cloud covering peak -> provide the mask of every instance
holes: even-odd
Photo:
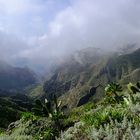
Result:
[[[68,0],[67,2],[64,0],[57,1],[57,0],[13,0],[12,2],[9,0],[0,0],[0,30],[9,34],[13,34],[23,41],[18,45],[18,41],[13,39],[13,43],[16,44],[11,46],[15,53],[10,52],[11,43],[3,45],[2,44],[0,49],[4,51],[5,56],[11,54],[10,57],[14,56],[14,60],[19,58],[28,60],[31,63],[43,65],[51,64],[51,61],[61,58],[70,54],[75,50],[87,47],[97,47],[102,48],[108,50],[112,50],[124,45],[131,43],[135,43],[139,44],[140,28],[140,0],[119,0],[115,1],[109,0]],[[4,49],[5,47],[10,48],[8,49]],[[22,42],[27,42],[22,44]]]

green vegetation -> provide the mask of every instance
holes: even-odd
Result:
[[[123,93],[122,95],[123,101],[121,99],[120,102],[107,102],[106,98],[108,98],[108,94],[100,103],[97,104],[95,108],[90,110],[90,111],[83,113],[83,118],[82,115],[80,121],[61,134],[60,138],[57,138],[60,140],[65,139],[63,140],[68,140],[70,139],[75,140],[79,140],[82,138],[88,140],[92,139],[95,140],[122,140],[129,139],[127,140],[136,139],[136,140],[140,139],[140,113],[139,115],[140,107],[140,96],[138,92],[135,95],[135,92],[128,90],[127,93]],[[136,85],[131,85],[131,88],[134,87],[140,90]],[[113,83],[107,86],[109,86],[109,87],[115,84]],[[133,96],[133,102],[130,97],[130,96]],[[139,83],[136,84],[139,85]],[[112,96],[109,97],[112,98]]]
[[[5,96],[5,94],[0,99],[1,104],[0,109],[0,139],[5,140],[134,140],[140,140],[140,83],[135,83],[140,80],[140,62],[139,64],[140,56],[140,49],[130,54],[122,55],[117,55],[109,57],[97,55],[96,57],[101,59],[96,59],[91,55],[89,59],[87,53],[83,52],[78,56],[79,60],[78,61],[73,58],[70,62],[63,65],[63,66],[56,70],[55,74],[47,81],[43,84],[37,85],[32,85],[25,90],[26,94],[29,93],[28,96],[36,100],[32,107],[32,100],[25,97],[25,95],[15,95]],[[101,86],[97,90],[97,92],[93,92],[92,95],[85,104],[79,107],[76,107],[78,102],[84,97],[90,93],[93,88],[100,84]]]
[[[53,125],[54,130],[55,128],[55,133],[58,132],[56,133],[60,133],[63,128],[63,123],[60,121],[63,120],[65,117],[63,113],[60,109],[61,101],[58,102],[57,99],[58,98],[54,95],[52,102],[51,102],[46,99],[45,98],[45,102],[43,105],[42,102],[40,100],[36,100],[35,103],[35,107],[32,109],[35,115],[45,117],[49,117],[54,124]]]
[[[19,119],[20,119],[21,116],[23,112],[24,112],[31,109],[32,107],[32,100],[27,97],[26,95],[16,94],[15,95],[7,96],[9,95],[0,96],[0,129],[6,129],[10,123],[11,123]],[[8,93],[7,91],[6,93]]]
[[[55,95],[52,102],[48,102],[46,99],[44,104],[39,100],[36,101],[33,109],[34,113],[26,112],[22,114],[22,118],[19,121],[15,122],[14,127],[9,128],[7,135],[1,130],[0,138],[4,140],[55,140],[53,139],[60,140],[82,140],[80,139],[89,140],[115,140],[136,139],[136,140],[140,139],[140,93],[139,95],[140,89],[140,84],[139,81],[136,85],[128,84],[128,89],[123,90],[123,88],[118,84],[112,83],[108,85],[105,89],[106,95],[102,100],[96,103],[90,102],[80,107],[72,109],[67,115],[63,114],[60,108],[60,101],[59,104]],[[116,98],[117,95],[117,100]]]
[[[20,116],[22,111],[27,111],[22,108],[18,106],[14,103],[6,99],[2,98],[0,98],[0,104],[1,102],[0,109],[0,128],[4,128],[6,129],[10,123],[19,119],[20,119]]]

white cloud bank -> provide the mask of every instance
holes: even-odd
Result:
[[[23,58],[27,59],[31,62],[43,65],[48,64],[48,62],[57,58],[61,58],[69,54],[74,50],[86,47],[96,47],[103,48],[108,50],[113,49],[131,43],[140,43],[139,39],[140,35],[140,0],[119,0],[115,1],[111,0],[70,0],[68,4],[63,4],[64,0],[56,1],[58,0],[43,0],[39,3],[35,0],[36,1],[30,0],[25,0],[22,5],[23,0],[14,0],[15,4],[19,6],[17,9],[9,7],[4,8],[6,13],[8,11],[7,17],[10,14],[16,15],[18,10],[20,15],[24,15],[20,27],[25,27],[19,31],[23,31],[23,35],[28,43],[27,47],[19,47],[21,48],[13,47],[13,49],[16,53],[17,58]],[[31,18],[30,23],[24,20],[30,18]],[[5,6],[11,0],[7,0]],[[16,26],[19,26],[18,23],[15,22]],[[5,0],[0,0],[0,8],[1,6],[1,1]],[[28,38],[26,38],[26,34],[28,34]],[[4,47],[2,44],[0,47]],[[11,53],[7,51],[7,54]],[[13,7],[11,3],[10,6]],[[49,8],[49,10],[45,9]],[[27,24],[26,26],[23,24]]]

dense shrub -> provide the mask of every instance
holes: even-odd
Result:
[[[113,84],[113,90],[108,88],[112,88],[109,84],[106,90],[107,92],[112,91],[112,95],[107,93],[105,98],[101,101],[96,104],[92,103],[91,102],[83,106],[73,109],[69,114],[69,116],[65,117],[59,108],[59,104],[55,98],[54,102],[53,107],[50,107],[50,111],[47,112],[47,114],[42,114],[42,109],[45,105],[38,101],[38,108],[37,108],[39,112],[37,116],[34,114],[27,112],[22,115],[22,119],[18,122],[16,126],[9,135],[5,135],[2,133],[0,138],[3,140],[56,140],[54,139],[61,140],[127,140],[140,140],[140,95],[139,93],[140,89],[140,85],[138,82],[136,85],[130,84],[128,86],[128,92],[122,92],[121,86]],[[115,93],[116,91],[117,95]]]

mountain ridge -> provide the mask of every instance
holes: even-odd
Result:
[[[139,76],[139,70],[135,72],[135,70],[139,68],[140,68],[140,62],[137,60],[140,60],[140,49],[135,50],[135,51],[128,54],[120,55],[115,53],[102,55],[98,55],[95,57],[99,58],[98,57],[101,59],[94,59],[94,53],[92,58],[96,61],[93,61],[93,63],[91,59],[90,63],[84,63],[84,65],[75,60],[74,57],[71,59],[70,63],[66,63],[60,67],[52,77],[44,83],[43,87],[44,93],[42,97],[43,100],[45,98],[50,99],[54,96],[52,95],[55,94],[64,102],[64,104],[69,106],[69,108],[72,108],[76,106],[81,98],[87,95],[92,87],[96,87],[99,83],[103,86],[113,81],[117,81],[122,82],[127,85],[126,77],[130,75],[132,78],[134,73],[136,78],[137,79],[133,79],[133,82],[138,81],[140,80],[137,75],[138,74]],[[104,96],[103,93],[103,88],[99,87],[94,95],[93,99],[94,101],[98,100]]]
[[[38,81],[37,80],[35,73],[33,71],[26,67],[25,68],[15,67],[6,63],[1,61],[0,64],[0,89],[5,90],[20,90],[32,84],[34,84]]]

